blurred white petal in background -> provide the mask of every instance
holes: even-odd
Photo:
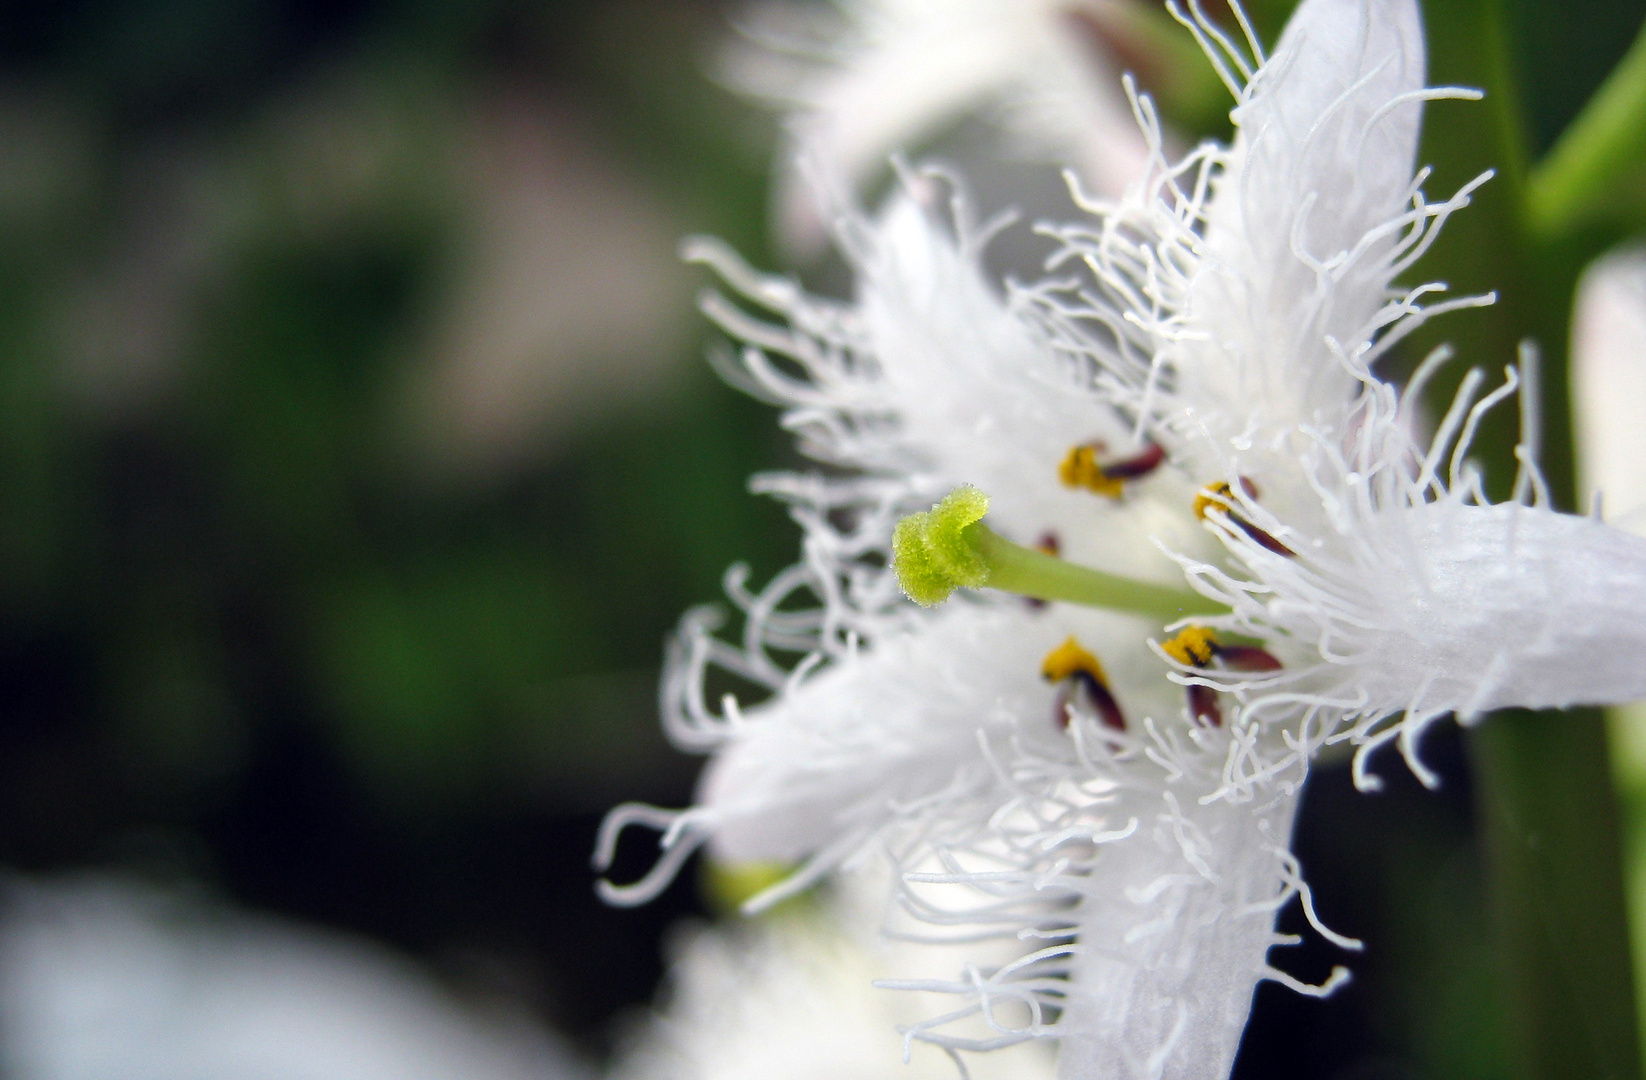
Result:
[[[946,946],[900,941],[881,933],[884,924],[899,932],[924,929],[881,902],[891,878],[882,868],[859,866],[839,878],[831,888],[757,918],[677,926],[670,948],[670,969],[659,1009],[638,1024],[608,1080],[954,1080],[962,1074],[944,1052],[929,1043],[913,1042],[907,1066],[898,1027],[920,1021],[953,1001],[922,992],[875,987],[878,979],[954,979],[981,954],[976,942]],[[967,1055],[966,1068],[975,1080],[1054,1080],[1056,1050],[1046,1041],[1030,1041],[982,1055]],[[984,953],[988,962],[1006,962],[1024,950],[1012,940]],[[970,1034],[986,1038],[999,1033],[981,1026]]]
[[[585,1080],[591,1075],[561,1044],[520,1016],[482,1013],[461,1003],[407,960],[363,940],[262,917],[233,913],[193,898],[115,880],[88,877],[55,882],[8,880],[0,898],[0,1074],[15,1080]]]
[[[727,83],[787,110],[788,147],[780,153],[776,205],[779,232],[798,252],[815,252],[827,235],[813,186],[832,199],[860,188],[885,168],[889,154],[917,150],[941,131],[973,113],[997,118],[1024,155],[1073,167],[1097,194],[1116,195],[1142,171],[1148,152],[1121,86],[1121,66],[1111,47],[1132,37],[1131,0],[838,0],[831,6],[773,0],[752,10],[744,24],[744,40],[728,50],[722,64]]]
[[[1571,392],[1580,502],[1598,492],[1605,521],[1640,535],[1646,535],[1646,247],[1622,249],[1594,262],[1581,279],[1574,303],[1570,365]],[[1646,702],[1607,709],[1613,766],[1624,817],[1625,876],[1642,1032],[1646,1032]]]
[[[535,459],[544,448],[623,408],[666,403],[694,368],[692,350],[679,347],[690,325],[690,285],[675,252],[680,227],[638,180],[609,159],[575,122],[528,93],[516,92],[477,103],[455,148],[465,198],[456,283],[435,319],[425,353],[430,363],[414,390],[436,464],[489,470]]]
[[[1581,279],[1575,303],[1571,362],[1572,396],[1579,441],[1580,494],[1601,491],[1604,517],[1610,523],[1646,536],[1646,248],[1617,252],[1596,262]]]

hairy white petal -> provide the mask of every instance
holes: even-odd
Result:
[[[1366,539],[1384,550],[1373,595],[1384,630],[1364,677],[1376,703],[1386,708],[1454,711],[1467,720],[1482,711],[1513,706],[1544,708],[1629,700],[1646,694],[1646,668],[1638,659],[1646,645],[1646,541],[1588,519],[1514,504],[1491,506],[1432,506],[1379,515]]]
[[[1571,363],[1572,392],[1580,475],[1587,490],[1602,494],[1604,519],[1636,533],[1646,533],[1646,398],[1646,251],[1634,248],[1608,256],[1590,267],[1580,283],[1575,303]]]
[[[1259,805],[1218,800],[1202,807],[1185,791],[1129,841],[1108,847],[1082,891],[1078,958],[1073,968],[1060,1080],[1197,1080],[1228,1075],[1250,1011],[1253,991],[1266,972],[1266,955],[1275,942],[1274,917],[1281,900],[1291,894],[1285,854],[1297,797],[1289,793]]]
[[[1011,794],[985,830],[959,820],[929,824],[927,857],[912,854],[904,861],[904,907],[939,927],[964,927],[1040,943],[1042,947],[1005,966],[969,970],[951,979],[900,980],[902,988],[950,993],[962,1003],[912,1031],[915,1038],[956,1049],[984,1049],[1047,1036],[1061,1038],[1060,1075],[1067,1080],[1183,1080],[1227,1075],[1257,982],[1267,977],[1295,981],[1267,965],[1275,912],[1303,888],[1296,861],[1286,852],[1303,762],[1269,773],[1260,784],[1231,788],[1230,778],[1273,756],[1258,728],[1240,725],[1224,729],[1146,723],[1121,738],[1085,738],[1077,770],[1021,751],[1003,768]],[[971,888],[971,903],[944,892],[962,886]],[[980,1035],[959,1026],[982,1019],[988,1029]],[[1359,943],[1328,935],[1349,948]]]
[[[1350,353],[1371,339],[1371,319],[1386,303],[1391,257],[1402,234],[1398,220],[1409,199],[1422,104],[1410,96],[1424,86],[1424,51],[1416,0],[1306,0],[1291,19],[1272,59],[1253,77],[1233,115],[1238,132],[1208,206],[1201,266],[1190,284],[1184,317],[1187,332],[1174,359],[1187,401],[1204,413],[1230,410],[1227,435],[1241,431],[1257,416],[1266,428],[1319,421],[1321,410],[1341,411],[1356,388],[1353,372],[1333,357],[1328,337]]]
[[[1646,696],[1646,670],[1636,661],[1646,642],[1646,540],[1594,520],[1512,503],[1488,506],[1451,500],[1378,510],[1361,518],[1345,547],[1304,548],[1298,559],[1281,558],[1247,543],[1239,553],[1259,585],[1203,573],[1202,586],[1234,604],[1232,623],[1291,650],[1285,676],[1243,692],[1251,716],[1265,722],[1288,721],[1301,707],[1320,717],[1325,731],[1348,720],[1353,738],[1368,750],[1395,739],[1421,779],[1434,781],[1417,757],[1417,739],[1428,725],[1450,712],[1466,722],[1489,710],[1508,707],[1544,708],[1622,702]]]
[[[789,407],[784,419],[810,457],[897,480],[874,489],[837,483],[811,494],[789,482],[781,490],[802,505],[831,497],[858,505],[871,501],[885,522],[883,545],[897,516],[926,507],[958,484],[973,484],[991,496],[991,520],[1000,531],[1025,544],[1050,531],[1063,542],[1065,555],[1112,571],[1169,579],[1177,577],[1150,539],[1167,540],[1176,550],[1200,550],[1205,538],[1176,511],[1193,500],[1193,487],[1172,470],[1161,470],[1137,486],[1154,497],[1121,504],[1058,484],[1057,464],[1073,445],[1101,441],[1108,456],[1123,457],[1140,449],[1128,424],[1093,390],[1086,367],[1050,345],[1002,299],[983,276],[979,258],[989,233],[968,223],[963,205],[941,213],[935,208],[952,182],[935,173],[919,173],[875,220],[850,218],[843,229],[847,255],[856,271],[856,304],[848,307],[806,296],[785,279],[760,278],[718,246],[698,245],[690,250],[751,299],[788,317],[789,327],[766,326],[715,297],[706,309],[728,330],[760,347],[745,350],[730,375],[769,400]],[[783,374],[784,362],[800,367],[802,379]],[[1163,503],[1173,510],[1165,515],[1149,508]]]
[[[1151,631],[1144,621],[1058,605],[1038,613],[1016,602],[997,605],[951,604],[915,630],[885,637],[859,657],[839,662],[746,716],[705,772],[699,795],[717,855],[730,861],[793,860],[813,855],[839,836],[870,837],[894,822],[921,818],[932,800],[945,804],[1000,798],[994,768],[980,746],[1020,741],[1056,759],[1071,760],[1074,753],[1057,721],[1056,690],[1037,677],[1043,656],[1073,634],[1112,666],[1108,673],[1116,698],[1132,722],[1151,715],[1175,718],[1181,707],[1176,689],[1160,677],[1161,664],[1134,645]]]

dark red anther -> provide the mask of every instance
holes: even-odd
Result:
[[[1236,645],[1217,645],[1215,654],[1228,670],[1244,672],[1263,672],[1280,670],[1282,666],[1279,660],[1265,650],[1254,646]]]
[[[1070,720],[1070,710],[1074,709],[1094,713],[1104,725],[1115,731],[1123,732],[1127,729],[1124,716],[1115,698],[1106,686],[1085,672],[1077,672],[1061,685],[1054,701],[1054,718],[1060,728],[1066,729]]]
[[[1231,509],[1228,516],[1246,535],[1271,552],[1286,557],[1295,557],[1295,553],[1267,532],[1250,523]],[[1255,501],[1259,496],[1259,490],[1253,481],[1243,476],[1238,478],[1241,487],[1247,498]]]
[[[1189,627],[1165,646],[1167,654],[1187,666],[1209,671],[1214,660],[1217,668],[1226,671],[1248,673],[1263,673],[1281,670],[1283,664],[1272,654],[1258,646],[1218,643],[1205,628]],[[1218,700],[1219,692],[1210,686],[1195,684],[1186,687],[1189,713],[1195,721],[1213,727],[1221,727],[1223,722]],[[1198,629],[1204,640],[1194,637]]]
[[[1196,684],[1187,687],[1187,693],[1189,712],[1196,721],[1211,727],[1222,727],[1223,721],[1217,699],[1219,693],[1210,686]]]
[[[1287,557],[1295,557],[1295,553],[1267,532],[1248,522],[1237,515],[1229,514],[1230,520],[1239,527],[1252,539],[1266,549],[1276,554]]]
[[[1165,461],[1165,448],[1151,441],[1145,443],[1141,451],[1133,456],[1106,463],[1101,466],[1104,473],[1113,478],[1120,479],[1135,479],[1150,474]]]

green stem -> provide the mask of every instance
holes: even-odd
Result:
[[[1191,591],[1126,578],[1085,567],[1009,542],[979,522],[966,528],[966,538],[985,560],[988,567],[987,587],[1041,600],[1068,602],[1172,621],[1189,615],[1227,613],[1227,607]]]
[[[1593,222],[1621,203],[1641,203],[1640,185],[1646,168],[1646,27],[1642,28],[1627,54],[1564,132],[1542,162],[1529,174],[1525,194],[1525,214],[1529,229],[1539,239],[1553,239]]]
[[[906,594],[924,607],[944,602],[957,587],[989,587],[1036,599],[1075,603],[1170,621],[1192,614],[1226,613],[1228,608],[1188,590],[1133,580],[1071,563],[1005,540],[982,523],[989,504],[988,496],[974,487],[962,485],[929,510],[908,515],[898,522],[893,535],[893,567]]]
[[[1501,1035],[1519,1080],[1632,1080],[1640,1074],[1616,810],[1600,717],[1594,709],[1556,713],[1509,712],[1493,716],[1470,731],[1469,746],[1502,974],[1501,985],[1481,989],[1501,996]],[[1499,289],[1498,306],[1445,319],[1412,343],[1415,356],[1440,339],[1452,339],[1470,364],[1502,364],[1523,337],[1539,341],[1544,357],[1544,469],[1561,507],[1574,505],[1566,371],[1567,331],[1573,288],[1583,266],[1607,238],[1569,229],[1595,181],[1617,165],[1621,133],[1606,134],[1612,120],[1584,120],[1602,135],[1575,135],[1565,164],[1552,163],[1528,179],[1506,0],[1456,0],[1424,6],[1436,83],[1483,86],[1486,105],[1437,102],[1426,118],[1425,158],[1436,163],[1435,185],[1446,191],[1490,166],[1500,171],[1468,211],[1455,217],[1423,268],[1461,293]],[[1518,420],[1511,410],[1498,410],[1474,444],[1495,497],[1504,497],[1513,483]],[[1457,1033],[1477,1040],[1491,1032]]]
[[[1563,713],[1505,712],[1492,716],[1472,738],[1471,753],[1485,826],[1494,906],[1510,975],[1510,1041],[1517,1048],[1521,1075],[1530,1078],[1633,1078],[1639,1075],[1618,818],[1608,779],[1606,735],[1599,709],[1580,709]],[[1590,781],[1586,791],[1573,781]]]

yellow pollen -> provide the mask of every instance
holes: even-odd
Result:
[[[1124,483],[1122,479],[1108,475],[1097,462],[1096,447],[1090,444],[1083,444],[1072,447],[1058,467],[1058,477],[1067,488],[1083,488],[1099,495],[1111,498],[1119,498],[1123,491]]]
[[[1062,644],[1047,654],[1042,663],[1042,676],[1049,682],[1059,682],[1083,673],[1092,678],[1097,685],[1106,689],[1108,684],[1102,668],[1096,657],[1080,645],[1075,637],[1071,636]]]
[[[1195,497],[1193,511],[1197,519],[1204,519],[1208,511],[1213,507],[1226,510],[1232,505],[1232,488],[1228,482],[1218,482],[1201,490]]]
[[[1206,627],[1190,625],[1161,646],[1163,651],[1176,662],[1190,667],[1203,668],[1209,664],[1217,649],[1216,639],[1212,630]]]

